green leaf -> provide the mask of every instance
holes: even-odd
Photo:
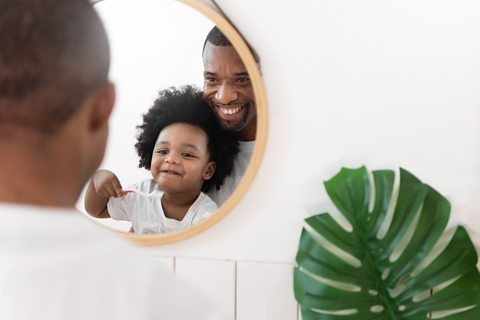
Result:
[[[395,172],[387,170],[368,172],[365,166],[357,169],[343,169],[331,179],[325,182],[326,191],[332,201],[351,226],[351,231],[345,230],[328,212],[306,218],[296,258],[297,265],[294,271],[294,294],[301,307],[303,320],[316,319],[362,320],[367,319],[413,319],[480,320],[480,275],[476,266],[478,259],[475,249],[465,229],[461,226],[457,228],[446,246],[439,252],[439,239],[448,235],[444,232],[450,216],[450,204],[441,194],[404,169],[400,169],[399,184],[395,186]]]

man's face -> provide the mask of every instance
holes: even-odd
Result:
[[[256,126],[256,115],[255,98],[249,76],[243,63],[233,46],[215,46],[207,42],[203,53],[204,73],[204,97],[207,99],[214,110],[223,128],[227,130],[238,132],[241,140],[251,141],[255,140]]]

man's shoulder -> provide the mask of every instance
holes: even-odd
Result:
[[[255,148],[256,141],[254,140],[252,141],[238,141],[239,145],[240,152],[253,152],[254,146]]]
[[[5,241],[0,244],[2,263],[2,277],[10,280],[0,288],[0,295],[8,309],[2,311],[14,314],[20,310],[31,319],[36,314],[52,314],[52,301],[59,301],[68,297],[78,308],[62,309],[63,313],[55,312],[62,315],[62,319],[100,319],[104,318],[123,319],[137,318],[142,319],[225,319],[223,318],[210,318],[211,310],[215,309],[214,304],[188,284],[175,277],[172,271],[165,269],[140,249],[134,247],[73,209],[63,209],[16,205],[0,205],[0,211],[5,219],[0,226],[0,231]],[[179,301],[184,301],[190,308],[179,308]],[[28,310],[23,310],[25,301],[28,301]]]
[[[198,200],[198,205],[199,209],[208,211],[209,212],[213,212],[217,210],[218,208],[217,204],[216,204],[210,196],[202,192],[201,192],[197,200]]]
[[[59,242],[64,247],[86,246],[91,243],[96,244],[92,246],[100,247],[97,244],[106,244],[123,247],[128,246],[125,241],[122,240],[107,228],[102,226],[96,222],[90,217],[73,208],[62,208],[39,206],[8,204],[0,204],[0,210],[3,220],[0,226],[0,231],[3,235],[8,229],[15,229],[15,233],[10,232],[8,233],[12,240],[17,240],[26,243],[33,243],[42,244],[40,248],[46,249],[50,246],[57,249]]]

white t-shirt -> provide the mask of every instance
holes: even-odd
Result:
[[[243,177],[248,166],[255,146],[255,141],[239,141],[239,152],[234,160],[233,169],[232,174],[226,177],[224,182],[218,191],[215,186],[207,193],[213,201],[220,207],[230,196],[233,193]]]
[[[179,320],[204,319],[224,319],[210,301],[181,279],[154,262],[124,240],[115,236],[104,228],[74,210],[0,204],[0,216],[2,220],[0,227],[0,320],[26,320],[37,319],[60,320],[102,320],[106,319],[125,320],[140,319],[144,320],[171,319]]]
[[[161,200],[163,192],[159,190],[156,182],[151,178],[129,186],[127,189],[132,189],[140,191],[142,193],[130,192],[123,198],[115,198],[111,197],[107,204],[107,209],[112,219],[131,221],[134,232],[138,234],[159,233],[166,233],[185,229],[194,225],[208,217],[218,209],[217,205],[205,194],[201,193],[195,201],[190,207],[185,216],[181,221],[166,217],[162,207]]]

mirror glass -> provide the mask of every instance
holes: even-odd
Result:
[[[150,171],[143,168],[138,168],[139,160],[135,147],[137,132],[136,127],[142,123],[142,116],[152,105],[160,90],[173,86],[178,87],[189,84],[202,90],[204,83],[204,66],[202,56],[202,50],[206,36],[215,24],[203,14],[190,6],[178,1],[139,0],[134,2],[130,0],[103,0],[94,5],[104,23],[110,40],[112,62],[110,74],[111,80],[116,84],[117,100],[111,120],[109,141],[104,160],[100,167],[115,172],[124,188],[130,185],[152,177]],[[108,219],[94,219],[116,230],[127,232],[134,231],[130,222]],[[84,192],[79,199],[78,208],[84,212]],[[251,144],[250,156],[255,146]],[[155,233],[147,231],[141,233]]]

